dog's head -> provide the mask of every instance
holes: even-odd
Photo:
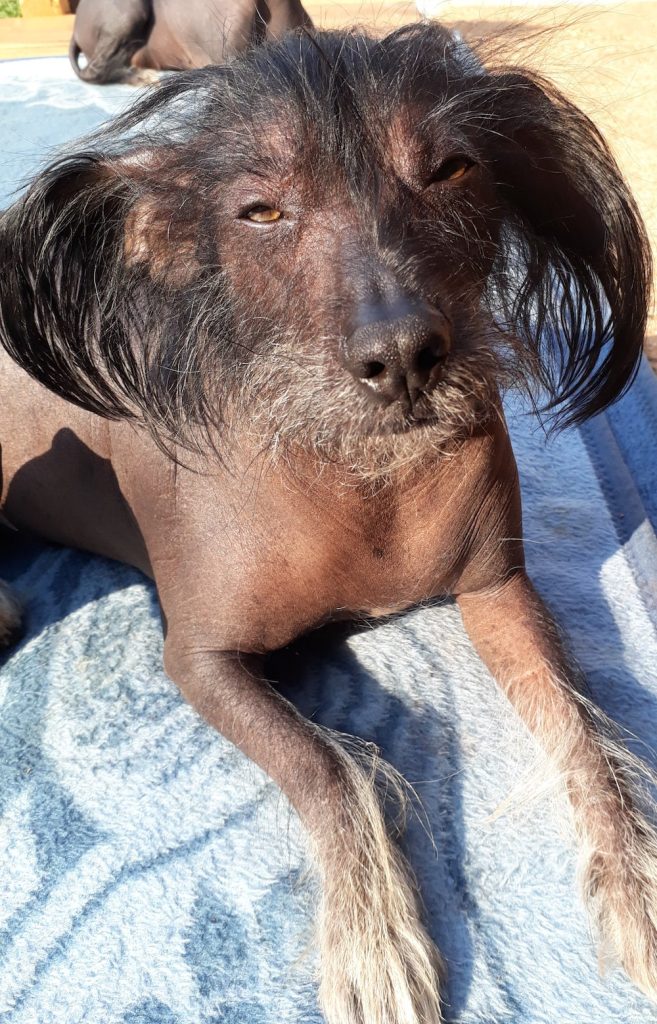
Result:
[[[640,218],[614,161],[591,121],[546,83],[518,70],[485,69],[465,46],[438,25],[416,25],[379,40],[344,33],[291,36],[278,44],[253,50],[233,63],[173,77],[96,138],[91,149],[53,164],[4,217],[1,230],[0,337],[13,356],[52,390],[104,416],[141,415],[159,436],[187,441],[202,431],[218,436],[231,425],[256,432],[265,442],[307,445],[325,452],[441,443],[470,430],[490,413],[496,386],[509,376],[540,385],[548,406],[564,423],[583,419],[612,402],[632,378],[641,351],[649,285],[649,253]]]

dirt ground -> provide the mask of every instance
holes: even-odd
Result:
[[[528,63],[548,76],[587,112],[602,129],[634,191],[653,242],[653,249],[657,258],[657,2],[594,5],[569,3],[554,7],[489,4],[476,6],[456,2],[438,3],[432,13],[441,20],[455,26],[470,40],[494,35],[515,59]],[[71,16],[0,21],[0,58],[66,53],[72,26]],[[317,3],[307,0],[308,9],[318,27],[365,25],[381,32],[419,17],[413,3],[384,1],[368,2]],[[653,309],[646,347],[657,370],[657,317]]]

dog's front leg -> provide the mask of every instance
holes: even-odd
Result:
[[[525,724],[536,736],[562,776],[569,796],[581,850],[581,873],[585,898],[606,948],[617,956],[635,983],[652,998],[657,998],[657,833],[646,812],[646,799],[640,784],[647,771],[615,738],[613,725],[583,693],[580,679],[564,655],[554,622],[524,573],[519,573],[497,590],[461,595],[458,599],[464,622],[476,648]]]
[[[277,781],[310,832],[323,890],[319,921],[321,964],[320,1002],[328,1024],[437,1024],[441,1020],[438,987],[441,968],[439,955],[421,924],[416,892],[406,861],[388,836],[376,788],[376,775],[383,765],[369,754],[369,761],[347,749],[337,735],[306,720],[263,679],[260,658],[215,652],[189,653],[180,651],[168,637],[165,648],[165,667],[192,705],[216,728]]]

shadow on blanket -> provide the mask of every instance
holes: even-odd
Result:
[[[495,977],[505,970],[494,947],[478,941],[480,907],[468,875],[468,851],[462,797],[462,723],[454,709],[454,689],[459,683],[435,674],[437,703],[399,698],[361,664],[349,639],[358,631],[376,632],[390,628],[391,622],[361,627],[326,627],[271,659],[271,672],[283,691],[307,716],[332,728],[348,731],[358,722],[358,736],[379,746],[383,755],[406,777],[422,800],[427,787],[433,792],[430,819],[422,813],[411,815],[406,846],[426,900],[432,934],[452,964],[447,993],[450,1020],[458,1020],[467,1007],[475,953],[486,958],[487,971]],[[34,680],[24,689],[17,673],[11,678],[2,719],[4,782],[0,796],[0,813],[30,777],[39,779],[40,853],[45,879],[41,887],[7,924],[0,936],[0,960],[7,945],[39,902],[43,903],[62,877],[87,851],[107,837],[78,813],[41,744],[48,707],[48,679],[44,672],[35,691]],[[36,542],[8,533],[2,540],[3,574],[19,586],[27,565],[37,559],[48,576],[47,594],[39,594],[38,577],[30,573],[35,592],[23,592],[27,607],[26,633],[19,650],[90,601],[94,602],[144,579],[141,574],[114,563]],[[589,670],[589,681],[600,705],[634,735],[633,748],[656,763],[651,723],[657,719],[657,698],[646,690],[623,662],[622,678],[612,679]],[[623,640],[599,582],[600,574],[591,563],[591,577],[580,582],[587,599],[577,646],[586,645],[587,619],[596,624],[590,637],[604,635],[611,649],[623,650]],[[79,579],[91,571],[95,584],[82,603],[76,597]],[[155,591],[149,586],[151,617],[158,618],[158,606]],[[406,619],[402,616],[392,624],[403,642]],[[101,689],[103,685],[103,666],[91,663]],[[369,715],[369,709],[385,707],[385,716]],[[541,863],[531,865],[540,886]],[[412,641],[415,652],[421,640],[416,633]],[[499,758],[505,758],[504,743],[499,743]]]

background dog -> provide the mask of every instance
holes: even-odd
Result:
[[[280,38],[285,32],[302,27],[309,28],[313,24],[299,0],[195,0],[183,3],[178,0],[79,0],[74,9],[76,16],[69,52],[70,61],[77,75],[85,81],[100,84],[113,82],[148,83],[154,79],[145,69],[160,70],[189,69],[219,62],[242,51],[249,45],[263,40]],[[87,59],[83,67],[79,64],[81,54]]]
[[[500,403],[499,389],[515,382],[542,394],[557,423],[576,422],[607,406],[631,381],[641,352],[650,275],[646,241],[634,204],[602,139],[587,118],[545,82],[517,69],[485,68],[447,32],[436,25],[410,27],[378,41],[356,34],[308,34],[255,50],[227,66],[208,68],[168,81],[80,152],[49,167],[1,221],[1,337],[8,354],[2,368],[3,512],[13,525],[134,564],[155,580],[163,613],[166,669],[199,712],[267,771],[289,797],[308,829],[324,887],[319,922],[322,957],[321,1002],[330,1024],[422,1024],[439,1021],[441,961],[422,924],[409,868],[387,831],[376,775],[401,784],[374,756],[305,719],[266,681],[265,655],[328,620],[351,615],[384,615],[434,597],[454,594],[474,644],[514,706],[563,774],[581,846],[583,892],[598,928],[636,983],[657,996],[657,837],[644,806],[641,765],[615,740],[612,726],[585,696],[548,615],[525,573],[517,473]]]

